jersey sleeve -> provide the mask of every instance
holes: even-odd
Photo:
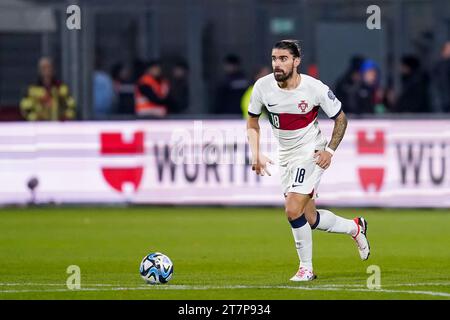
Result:
[[[261,114],[264,104],[262,101],[262,97],[258,83],[255,83],[252,92],[250,99],[250,102],[248,108],[248,112],[249,116],[256,117],[257,117]]]
[[[326,85],[322,83],[318,87],[318,98],[319,104],[322,109],[329,118],[334,119],[341,113],[342,109],[342,105],[341,103],[334,94],[332,90]]]

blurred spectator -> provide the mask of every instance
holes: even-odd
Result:
[[[429,95],[428,86],[429,80],[427,75],[423,72],[422,73],[420,62],[418,58],[412,55],[408,55],[401,58],[401,71],[402,91],[398,98],[393,111],[396,112],[408,112],[412,113],[429,112],[429,105],[428,101]]]
[[[134,96],[135,88],[134,83],[132,79],[132,73],[131,68],[121,63],[116,63],[112,68],[111,75],[112,73],[113,87],[117,98],[116,103],[115,109],[118,114],[124,114],[135,115],[135,109]]]
[[[395,112],[395,108],[397,97],[394,88],[394,74],[389,74],[386,80],[386,85],[384,91],[384,95],[383,102],[388,112]],[[390,70],[389,68],[386,69]]]
[[[130,69],[131,73],[130,73],[132,81],[135,82],[145,74],[147,66],[148,66],[148,61],[146,62],[138,58],[135,58],[130,65]]]
[[[163,77],[162,70],[160,62],[155,60],[150,62],[146,65],[144,74],[138,79],[135,90],[135,112],[137,116],[148,116],[165,117],[168,111],[168,102],[169,84]]]
[[[178,61],[173,67],[171,71],[169,101],[170,99],[169,113],[173,114],[177,114],[182,113],[188,109],[189,105],[189,80],[188,75],[189,69],[187,64],[182,61]]]
[[[112,80],[109,74],[102,70],[100,57],[97,57],[96,62],[96,67],[94,71],[93,80],[94,113],[94,117],[104,117],[113,114],[114,101],[116,97]]]
[[[245,77],[243,72],[241,69],[241,62],[238,56],[232,54],[225,56],[223,68],[224,66],[225,77],[218,87],[215,103],[215,114],[241,114],[240,104],[241,102],[241,98],[245,92],[249,85],[248,81]]]
[[[360,56],[355,56],[351,58],[349,67],[342,77],[337,80],[335,92],[337,97],[342,103],[343,110],[347,113],[354,113],[352,114],[360,113],[359,110],[360,107],[359,102],[359,97],[358,95],[362,85],[362,79],[360,69],[363,62],[364,58]]]
[[[358,91],[357,99],[358,101],[359,109],[357,113],[383,113],[386,111],[384,106],[383,101],[384,96],[383,91],[380,86],[380,73],[378,65],[372,60],[367,59],[363,61],[360,68],[361,76],[361,85]]]
[[[388,110],[393,113],[395,109],[396,99],[397,98],[394,86],[395,79],[396,75],[395,72],[387,72],[386,82],[384,90],[384,97],[383,101],[386,108]],[[396,64],[393,53],[391,53],[387,55],[386,64],[386,70],[392,71],[397,69],[395,67]]]
[[[241,108],[243,116],[246,119],[248,116],[248,108],[250,101],[251,96],[253,89],[254,84],[251,84],[247,89],[241,99]],[[258,79],[263,77],[271,73],[272,71],[269,67],[265,66],[261,66],[263,67],[259,67],[253,78],[253,79],[255,83]]]
[[[432,71],[432,84],[431,91],[432,89],[433,107],[434,112],[450,112],[450,41],[447,41],[443,46],[441,50],[440,56],[440,60],[437,62]]]
[[[67,85],[63,83],[55,77],[53,64],[50,58],[46,57],[42,57],[39,61],[38,66],[38,72],[39,74],[37,83],[29,86],[27,96],[21,100],[20,106],[22,114],[25,119],[30,121],[49,120],[55,121],[60,120],[67,120],[74,119],[76,115],[75,108],[75,101],[69,94],[69,89]]]

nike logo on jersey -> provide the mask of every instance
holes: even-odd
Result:
[[[295,185],[297,184],[292,184],[292,188],[298,187],[303,185],[301,184],[299,184]]]
[[[272,107],[278,105],[276,104],[268,104],[268,107]]]

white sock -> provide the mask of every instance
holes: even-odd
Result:
[[[312,229],[316,229],[332,233],[341,233],[350,235],[355,236],[358,230],[356,223],[352,220],[343,218],[334,214],[334,213],[328,210],[318,209],[317,212],[317,219],[315,225],[312,226]]]
[[[300,262],[300,267],[304,267],[313,272],[312,259],[312,233],[311,228],[304,215],[301,216],[301,217],[294,220],[290,221],[291,226],[296,248]]]

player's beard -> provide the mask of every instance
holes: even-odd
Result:
[[[288,80],[293,76],[294,67],[293,65],[290,71],[291,72],[286,73],[282,70],[277,69],[276,71],[282,71],[282,73],[280,74],[275,73],[275,69],[274,72],[274,76],[277,82],[284,82]]]

